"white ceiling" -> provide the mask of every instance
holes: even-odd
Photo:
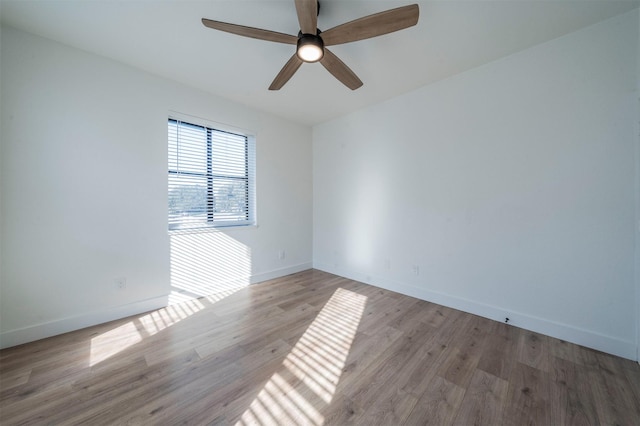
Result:
[[[207,18],[297,35],[299,29],[293,0],[40,0],[0,0],[0,18],[2,23],[131,65],[138,68],[304,124],[312,125],[401,94],[636,8],[640,5],[640,0],[419,0],[420,18],[416,26],[392,34],[330,48],[364,81],[363,87],[352,92],[336,80],[319,64],[304,64],[282,90],[274,92],[266,90],[273,79],[295,50],[295,46],[246,38],[209,29],[202,25],[200,19]],[[318,28],[325,29],[373,13],[409,4],[412,0],[361,1],[343,0],[322,0]]]

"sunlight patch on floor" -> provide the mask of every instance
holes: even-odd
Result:
[[[180,304],[172,305],[162,309],[154,311],[148,314],[138,318],[138,320],[144,331],[147,336],[151,336],[185,319],[206,307],[203,304],[200,300],[195,299],[186,301]]]
[[[199,300],[189,300],[181,304],[169,306],[146,314],[117,327],[91,339],[90,360],[90,366],[93,366],[129,348],[147,338],[187,318],[205,308],[204,304]]]
[[[366,305],[367,297],[344,289],[338,288],[284,360],[282,366],[270,379],[243,415],[237,425],[324,424],[324,418],[320,411],[331,403]]]
[[[174,234],[170,236],[170,277],[171,291],[168,298],[168,306],[147,314],[96,337],[91,340],[90,365],[95,365],[119,353],[149,337],[183,320],[205,308],[204,303],[215,303],[250,285],[252,269],[250,248],[223,232],[209,232],[207,233],[196,233]]]
[[[109,358],[158,333],[186,319],[204,309],[206,304],[213,304],[222,300],[240,290],[240,288],[221,292],[198,299],[191,299],[153,311],[128,322],[91,339],[90,359],[89,364],[93,366]]]
[[[91,342],[90,357],[90,366],[93,366],[107,359],[131,346],[140,342],[144,339],[132,321],[102,334],[96,337],[92,338]]]

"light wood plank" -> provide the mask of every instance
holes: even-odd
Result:
[[[534,332],[527,331],[520,334],[520,338],[518,344],[518,349],[517,360],[522,363],[531,367],[547,372],[551,371],[549,356],[550,356],[549,351],[548,337]]]
[[[431,382],[424,394],[419,398],[407,420],[407,424],[414,425],[445,425],[452,424],[464,397],[465,390],[441,377],[436,376]]]
[[[575,363],[562,358],[555,357],[553,364],[553,369],[550,384],[551,418],[557,420],[559,424],[568,425],[597,425],[599,422],[595,407],[592,390],[587,374],[578,374],[579,367]]]
[[[505,410],[503,416],[503,424],[508,425],[516,424],[537,425],[546,425],[555,423],[551,421],[551,406],[549,392],[549,382],[548,373],[518,362],[514,365],[509,380],[509,387]]]
[[[478,369],[475,371],[458,412],[454,423],[460,425],[486,425],[488,426],[500,424],[508,390],[508,382],[504,380]]]
[[[486,344],[478,365],[478,368],[486,372],[502,379],[508,380],[515,358],[520,330],[514,327],[501,323],[496,322],[488,334]]]
[[[242,424],[391,425],[438,424],[633,424],[640,416],[640,366],[636,363],[562,341],[317,270],[309,270],[224,294],[220,294],[0,351],[0,424],[216,424],[227,425]]]
[[[640,419],[640,406],[633,389],[628,383],[626,376],[615,375],[617,368],[610,368],[602,366],[598,369],[591,369],[588,373],[588,378],[594,394],[594,403],[600,424],[610,424],[617,425],[638,424],[638,419]]]

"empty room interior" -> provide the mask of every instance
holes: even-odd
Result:
[[[173,0],[160,1],[0,0],[0,424],[448,425],[637,425],[640,413],[640,4],[638,0],[427,0],[411,1]]]

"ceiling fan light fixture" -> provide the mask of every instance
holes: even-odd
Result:
[[[322,40],[319,36],[310,34],[303,34],[299,36],[297,43],[297,49],[296,53],[300,60],[310,63],[319,61],[324,57],[324,44]]]

